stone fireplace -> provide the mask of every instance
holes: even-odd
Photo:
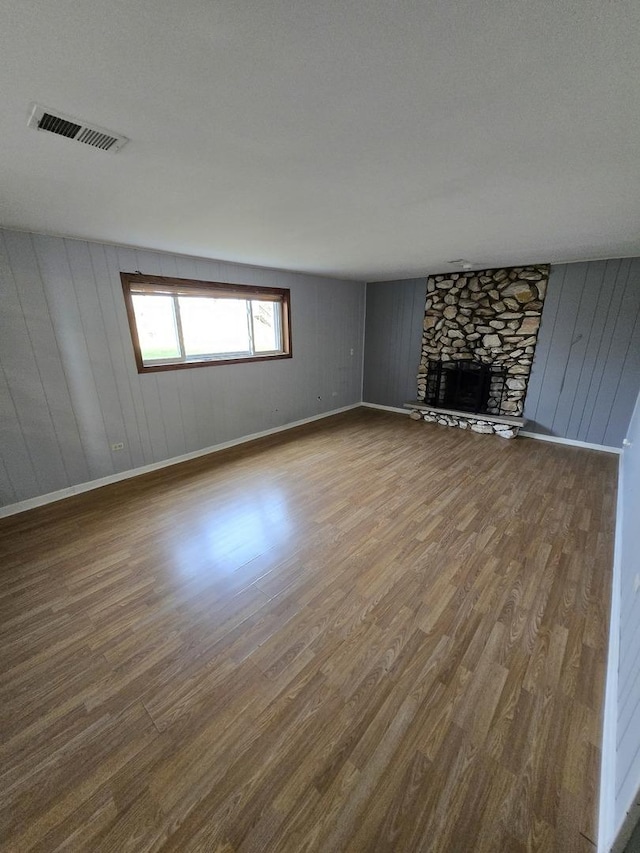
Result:
[[[514,437],[523,423],[522,415],[548,280],[548,264],[431,276],[428,278],[422,341],[422,352],[418,375],[418,400],[408,405],[413,417],[482,432],[494,432],[505,437]]]

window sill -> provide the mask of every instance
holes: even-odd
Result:
[[[142,365],[138,365],[138,373],[140,374],[202,367],[246,363],[261,362],[274,360],[287,359],[292,357],[292,353],[286,353],[272,354],[261,356],[251,356],[238,358],[218,359],[210,359],[195,361]]]

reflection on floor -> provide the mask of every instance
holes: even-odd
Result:
[[[594,851],[601,712],[611,560],[616,459],[608,455],[524,439],[508,441],[411,421],[401,415],[358,410],[247,446],[169,468],[0,522],[1,723],[0,816],[3,849],[262,851]]]

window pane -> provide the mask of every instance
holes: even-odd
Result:
[[[255,352],[268,352],[281,351],[282,347],[280,328],[280,303],[269,301],[263,301],[253,300],[251,304],[253,317],[254,343]]]
[[[132,299],[143,362],[161,359],[173,359],[180,358],[180,350],[174,315],[173,300],[172,296],[140,295],[133,295]]]
[[[247,308],[246,299],[222,299],[202,297],[179,297],[180,312],[184,343],[187,357],[212,354],[249,354],[250,348]]]

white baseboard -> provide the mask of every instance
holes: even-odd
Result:
[[[287,430],[356,408],[363,407],[409,415],[409,409],[382,405],[363,401],[283,425],[157,462],[131,469],[91,481],[79,484],[12,504],[0,508],[0,518],[9,516],[91,490],[209,454]],[[526,432],[520,432],[521,436],[607,452],[621,454],[621,449],[552,436]]]
[[[621,448],[612,447],[570,439],[525,431],[520,431],[519,436],[560,444],[612,453],[620,455],[623,452]],[[399,413],[407,415],[410,413],[410,409],[389,406],[362,401],[361,405],[365,407],[380,410]]]
[[[0,518],[6,517],[78,494],[177,464],[278,433],[360,407],[363,404],[359,402],[283,425],[194,451],[164,460],[125,471],[28,499],[0,508]]]
[[[622,449],[620,448],[591,443],[570,439],[525,431],[520,431],[519,436],[544,441],[571,446],[611,453],[619,455],[622,453]]]
[[[411,412],[408,409],[377,404],[372,403],[368,402],[362,402],[360,405],[364,407],[380,410],[399,413],[407,415]]]

